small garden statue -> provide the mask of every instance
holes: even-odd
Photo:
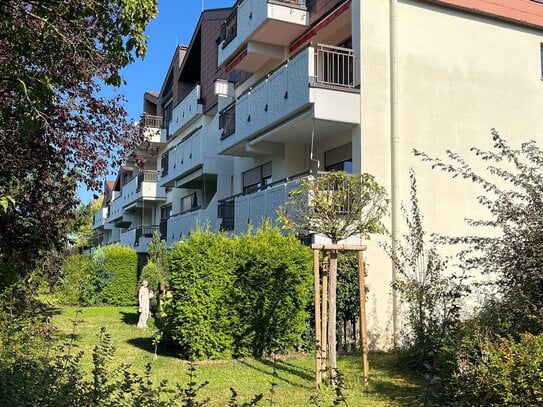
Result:
[[[139,319],[137,326],[139,328],[147,328],[147,321],[150,312],[149,301],[154,296],[152,291],[148,289],[148,281],[144,280],[138,294],[139,304],[139,308],[138,310],[140,314]]]

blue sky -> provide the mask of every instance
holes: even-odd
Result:
[[[139,60],[125,68],[122,72],[122,76],[126,80],[127,85],[122,86],[116,91],[124,94],[127,100],[125,107],[130,118],[138,120],[142,110],[143,92],[148,91],[159,91],[165,74],[174,51],[177,44],[188,45],[202,10],[202,0],[158,0],[159,12],[157,18],[150,22],[145,32],[149,38],[147,54],[144,60]],[[236,0],[203,0],[205,9],[231,7]],[[88,203],[92,198],[92,192],[87,191],[82,185],[78,190],[78,196],[83,203]],[[108,178],[114,178],[113,174]]]

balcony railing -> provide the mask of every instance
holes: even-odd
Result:
[[[222,45],[223,49],[236,37],[237,33],[237,8],[232,13],[225,21],[221,29],[221,36],[220,40],[224,42]]]
[[[155,183],[158,182],[158,172],[156,171],[150,171],[148,170],[143,172],[138,175],[136,192],[141,192],[142,184],[145,182],[151,182]]]
[[[281,205],[286,203],[290,192],[298,186],[302,179],[308,176],[310,172],[304,172],[274,182],[266,188],[244,192],[221,200],[218,203],[217,217],[222,219],[221,229],[226,230],[232,230],[236,233],[241,233],[245,231],[248,223],[258,225],[265,218],[275,221],[277,217],[277,211]]]
[[[352,49],[320,44],[317,44],[316,51],[316,82],[323,85],[346,87],[350,88],[354,87],[354,53]]]
[[[154,233],[156,232],[160,232],[160,226],[158,225],[142,225],[135,228],[135,239],[134,246],[139,246],[140,244],[140,239],[143,238],[152,238]]]
[[[234,102],[228,106],[220,112],[219,119],[219,127],[222,131],[221,139],[226,138],[235,132],[235,128],[236,120],[235,122],[236,110],[236,103]]]
[[[161,116],[156,116],[145,114],[143,114],[141,120],[142,125],[145,129],[145,127],[155,128],[159,129],[163,127],[163,117]]]

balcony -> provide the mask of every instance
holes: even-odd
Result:
[[[161,161],[162,169],[160,184],[163,187],[168,187],[175,186],[175,181],[181,179],[192,172],[199,167],[202,167],[204,162],[204,134],[202,128],[198,129],[186,136],[176,145],[172,148],[163,156]]]
[[[125,209],[131,206],[140,207],[142,201],[161,201],[166,199],[166,194],[164,188],[158,185],[158,172],[146,170],[141,172],[129,182],[122,187],[122,205]]]
[[[219,120],[222,130],[218,153],[236,155],[259,155],[259,143],[264,141],[279,143],[293,142],[300,143],[309,143],[313,131],[322,139],[346,130],[359,123],[360,105],[359,91],[355,86],[355,70],[353,50],[344,48],[319,44],[315,46],[308,46],[263,79],[236,100],[234,104],[221,111]]]
[[[172,216],[167,219],[167,225],[165,229],[163,229],[166,233],[166,239],[168,246],[189,236],[190,232],[195,230],[199,226],[203,226],[206,221],[205,210],[196,207],[194,210],[183,212]]]
[[[113,199],[109,204],[109,211],[107,221],[109,223],[113,222],[122,217],[123,213],[123,199],[122,195],[120,191],[114,191]]]
[[[152,239],[154,232],[159,232],[159,226],[151,225],[142,225],[135,228],[124,231],[120,235],[120,244],[126,246],[135,248],[137,253],[146,253],[148,246]]]
[[[172,118],[168,125],[167,132],[162,132],[167,138],[161,141],[165,142],[170,138],[176,136],[178,132],[191,122],[199,115],[203,113],[203,106],[200,97],[200,86],[196,85],[188,95],[180,102],[175,106],[172,112]]]
[[[309,16],[305,0],[241,0],[222,27],[220,42],[218,46],[218,61],[219,67],[234,56],[235,69],[244,70],[254,72],[270,59],[281,59],[284,47],[290,44],[297,36],[303,32],[308,24]]]
[[[100,208],[94,215],[93,223],[92,228],[93,229],[103,228],[105,224],[108,217],[109,208],[106,206],[107,207]]]
[[[141,118],[140,125],[140,130],[143,134],[145,140],[152,143],[161,143],[161,129],[163,126],[163,118],[160,116],[156,116],[145,114],[143,114]]]
[[[266,218],[274,222],[277,220],[277,212],[279,208],[287,202],[290,192],[294,189],[298,187],[301,180],[308,176],[307,172],[272,183],[270,187],[255,192],[239,194],[219,201],[218,212],[218,217],[222,219],[221,229],[226,230],[231,230],[237,234],[245,232],[249,223],[256,227],[261,226],[262,220]]]

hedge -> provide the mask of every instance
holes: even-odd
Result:
[[[120,306],[127,306],[137,304],[137,297],[135,289],[137,282],[137,267],[138,261],[136,251],[129,247],[117,245],[110,245],[103,248],[104,257],[103,261],[95,262],[96,271],[99,276],[98,280],[105,282],[104,287],[100,289],[97,295],[97,303]]]
[[[276,229],[265,228],[233,239],[206,231],[200,231],[192,234],[189,239],[174,246],[170,255],[171,290],[172,298],[167,308],[166,336],[179,346],[184,357],[196,359],[248,355],[260,356],[288,349],[302,341],[301,337],[306,327],[306,308],[311,290],[311,255],[309,249],[300,244],[293,236],[284,236]]]

